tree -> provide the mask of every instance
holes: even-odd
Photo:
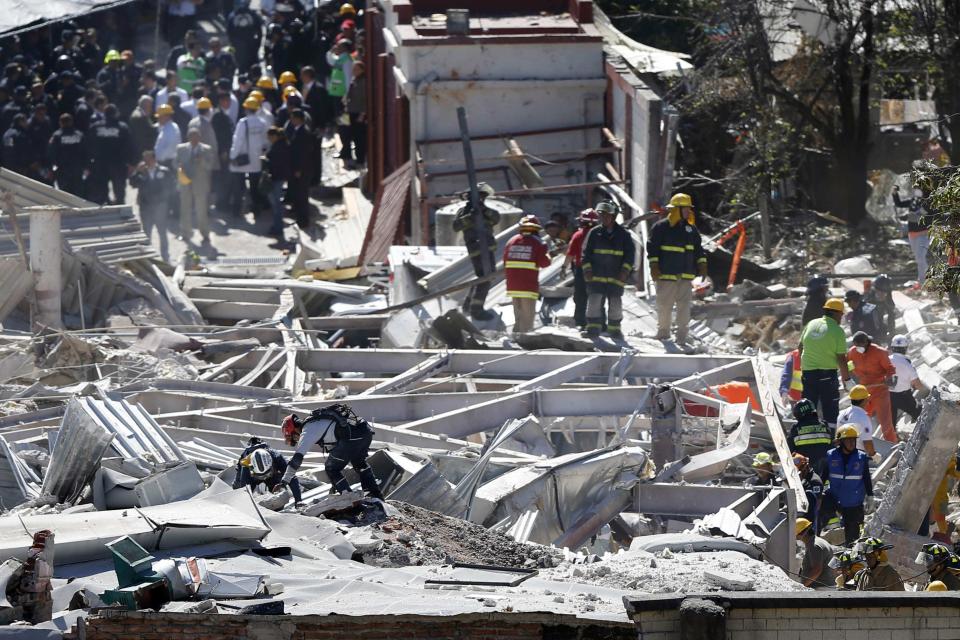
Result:
[[[924,194],[924,206],[932,215],[933,222],[930,228],[930,254],[932,258],[929,264],[925,287],[936,292],[949,294],[956,309],[960,302],[960,166],[938,167],[930,162],[917,163],[912,173],[914,184],[920,187]]]

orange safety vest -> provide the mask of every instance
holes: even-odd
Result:
[[[788,392],[788,397],[795,402],[802,398],[802,378],[801,357],[798,349],[792,352],[792,368],[793,368],[791,380]]]

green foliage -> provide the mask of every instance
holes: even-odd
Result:
[[[699,5],[703,3],[696,0],[597,0],[597,3],[610,18],[614,25],[628,36],[647,45],[670,51],[691,53],[700,14]]]
[[[924,205],[933,216],[933,223],[930,229],[931,246],[930,250],[933,257],[930,263],[925,288],[941,293],[960,291],[960,265],[953,266],[949,265],[948,256],[957,255],[960,250],[960,166],[939,167],[929,162],[917,163],[912,173],[913,181],[926,195]]]

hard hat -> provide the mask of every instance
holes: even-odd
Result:
[[[752,466],[756,468],[761,466],[770,465],[772,466],[774,462],[772,457],[769,453],[761,452],[756,454],[752,463]]]
[[[894,548],[894,545],[886,544],[882,539],[874,537],[869,537],[857,542],[855,548],[860,552],[864,554],[870,553],[874,553]]]
[[[157,109],[157,115],[171,115],[175,112],[172,106],[168,104],[162,104]]]
[[[262,103],[265,99],[265,95],[261,91],[257,90],[254,90],[249,93],[248,98],[252,98],[258,101],[258,103]]]
[[[620,208],[615,202],[608,200],[600,202],[596,205],[595,210],[598,214],[606,214],[615,216],[620,212]]]
[[[104,64],[108,63],[112,61],[120,61],[121,59],[120,53],[114,49],[110,49],[106,54],[104,60]]]
[[[864,564],[864,559],[854,551],[845,549],[835,554],[831,559],[828,564],[829,567],[835,570],[842,568],[848,568],[858,564]]]
[[[823,276],[815,276],[808,281],[807,288],[807,292],[812,292],[821,289],[829,287],[829,282],[827,278]]]
[[[890,345],[893,348],[908,348],[909,344],[909,340],[905,335],[901,334],[896,334],[892,339]]]
[[[915,559],[915,563],[929,568],[940,563],[950,560],[951,554],[949,549],[942,543],[926,543],[922,545],[921,549]]]
[[[588,225],[596,225],[599,221],[599,215],[593,208],[583,209],[579,215],[578,219],[581,224]]]
[[[534,215],[527,215],[522,218],[519,222],[519,227],[522,229],[531,229],[538,230],[542,229],[539,219]]]
[[[283,418],[281,427],[284,440],[287,445],[291,446],[295,446],[299,441],[302,428],[302,422],[295,415],[291,414]]]
[[[927,587],[925,591],[948,591],[947,586],[942,581],[936,580],[930,582]]]
[[[288,97],[292,95],[297,95],[300,93],[294,85],[290,84],[290,85],[285,86],[283,90],[283,94],[284,98]]]
[[[871,395],[869,391],[866,386],[859,384],[853,387],[849,392],[849,396],[851,400],[864,400],[868,399]]]
[[[352,4],[346,3],[340,7],[339,12],[339,16],[350,15],[356,15],[356,11]]]
[[[841,426],[837,429],[836,438],[838,440],[849,438],[858,438],[860,434],[855,424],[846,424]]]
[[[250,460],[250,471],[253,476],[257,478],[263,478],[271,474],[273,467],[273,459],[269,452],[262,448],[256,450],[249,456]]]
[[[261,103],[255,97],[251,96],[244,100],[242,105],[244,109],[253,110],[258,110]]]
[[[483,197],[489,197],[494,195],[495,191],[487,182],[481,182],[476,185],[477,192]]]
[[[797,518],[795,526],[795,535],[799,536],[814,524],[810,520],[801,517],[802,518]]]
[[[684,193],[676,193],[671,198],[666,208],[669,209],[685,207],[692,208],[693,204],[691,196]]]
[[[208,97],[202,97],[197,101],[196,105],[197,109],[212,109],[212,103]]]
[[[793,414],[796,419],[813,414],[816,415],[816,408],[812,401],[806,398],[803,398],[794,405]]]
[[[823,304],[823,309],[838,312],[844,312],[844,301],[839,298],[830,298]]]
[[[280,76],[278,82],[281,85],[296,83],[297,79],[294,73],[290,71],[283,71]]]
[[[888,293],[892,291],[892,281],[887,274],[881,274],[875,277],[872,284],[872,288]]]
[[[260,88],[267,89],[274,89],[274,83],[273,79],[268,76],[261,76],[257,81],[256,86]]]
[[[847,290],[844,295],[844,299],[848,301],[862,298],[862,294],[855,290]]]

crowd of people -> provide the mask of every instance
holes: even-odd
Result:
[[[321,184],[321,142],[337,132],[342,145],[340,155],[346,167],[361,167],[366,161],[366,83],[364,79],[364,38],[357,7],[348,2],[330,2],[317,9],[306,9],[299,3],[262,2],[258,12],[245,0],[206,9],[225,24],[225,35],[209,37],[197,27],[199,3],[187,0],[168,3],[164,30],[173,40],[165,60],[137,59],[129,32],[111,29],[105,42],[95,30],[71,20],[1,41],[0,128],[2,139],[1,166],[102,205],[124,203],[127,184],[137,189],[137,201],[146,233],[158,232],[163,256],[168,259],[167,230],[191,244],[199,232],[201,245],[210,246],[210,209],[235,218],[249,212],[271,219],[270,234],[282,235],[287,207],[301,229],[310,222],[309,190]],[[94,19],[109,25],[117,21],[98,15]]]

